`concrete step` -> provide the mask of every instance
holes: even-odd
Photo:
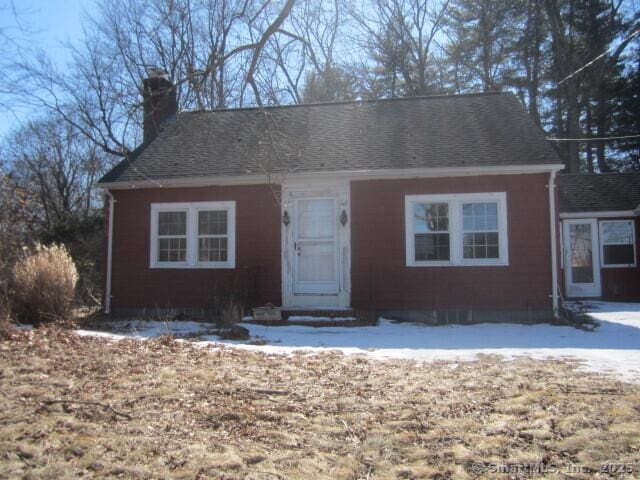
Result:
[[[243,320],[244,323],[255,324],[269,326],[278,326],[297,325],[313,327],[353,327],[374,325],[378,322],[373,312],[369,311],[351,309],[345,310],[282,310],[282,320],[278,321],[268,320]]]

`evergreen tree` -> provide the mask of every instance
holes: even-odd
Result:
[[[448,18],[448,31],[451,39],[450,54],[457,60],[462,71],[461,77],[467,80],[466,89],[488,91],[502,90],[514,78],[516,64],[514,56],[518,39],[519,21],[523,11],[523,3],[519,0],[455,0],[450,7]]]

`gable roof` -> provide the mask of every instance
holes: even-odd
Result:
[[[368,171],[393,169],[549,165],[559,164],[560,160],[540,129],[534,123],[516,96],[511,93],[485,93],[317,104],[182,113],[133,159],[123,161],[100,180],[100,184],[162,180],[289,173]]]
[[[585,212],[620,211],[634,211],[640,206],[640,172],[630,173],[582,174],[564,174],[558,175],[559,203],[560,212],[566,213]]]

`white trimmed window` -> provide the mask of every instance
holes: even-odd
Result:
[[[235,268],[235,202],[194,202],[192,203],[164,203],[151,205],[151,223],[150,268]]]
[[[406,233],[406,266],[455,266],[478,265],[508,265],[508,252],[506,198],[506,192],[491,193],[430,195],[411,195],[405,197]]]
[[[636,263],[635,250],[635,229],[633,220],[613,220],[609,221],[600,221],[600,228],[601,258],[603,267],[634,267]]]

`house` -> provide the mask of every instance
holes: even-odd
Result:
[[[637,234],[640,223],[640,172],[581,175],[558,175],[559,203],[563,252],[562,259],[565,294],[569,298],[590,297],[600,297],[611,300],[640,300],[640,271],[637,254],[640,243]]]
[[[515,95],[506,92],[181,113],[176,116],[175,90],[167,78],[160,76],[144,81],[145,139],[143,146],[109,172],[98,183],[107,192],[109,213],[106,310],[113,313],[145,308],[208,309],[222,288],[250,284],[251,303],[281,305],[286,309],[360,309],[420,315],[454,315],[477,320],[548,319],[558,307],[557,214],[554,178],[563,164]]]

